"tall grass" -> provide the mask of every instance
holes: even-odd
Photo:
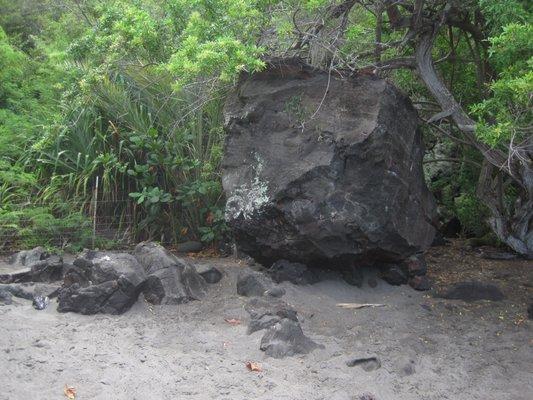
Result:
[[[54,132],[39,148],[38,162],[40,179],[48,183],[39,194],[39,201],[46,203],[57,201],[73,202],[82,212],[92,212],[97,197],[99,215],[114,215],[114,229],[129,232],[130,240],[153,239],[168,243],[190,239],[215,240],[224,229],[220,207],[221,193],[219,169],[223,137],[221,114],[222,96],[211,95],[207,100],[201,97],[205,90],[173,92],[171,78],[159,70],[137,67],[128,67],[110,73],[95,83],[72,105],[67,105],[63,113],[64,119]],[[99,181],[98,192],[95,188],[97,176]]]

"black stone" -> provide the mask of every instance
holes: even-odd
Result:
[[[265,277],[261,273],[248,271],[242,271],[237,278],[237,292],[239,295],[248,297],[255,296],[263,296],[270,286],[267,282]]]
[[[0,285],[0,290],[4,289],[11,293],[15,297],[21,298],[27,300],[32,300],[36,296],[42,296],[50,298],[58,297],[57,296],[61,287],[60,283],[36,283],[30,282],[28,283],[15,283],[4,285]]]
[[[143,286],[143,293],[147,301],[153,304],[180,304],[195,300],[201,299],[206,294],[206,281],[197,272],[194,266],[186,261],[177,257],[158,244],[151,242],[143,242],[136,246],[133,254],[148,275]]]
[[[99,313],[120,314],[128,310],[137,299],[142,289],[146,275],[141,265],[132,255],[124,253],[84,252],[74,261],[73,265],[66,270],[63,286],[59,292],[58,301],[58,312],[75,312],[83,314],[94,314]]]
[[[402,263],[401,267],[403,271],[407,271],[407,273],[410,277],[426,275],[427,271],[427,264],[423,255],[418,254],[410,257]]]
[[[403,268],[395,264],[390,265],[386,265],[381,267],[381,273],[380,275],[383,280],[392,285],[400,285],[408,283],[408,276],[406,272]]]
[[[316,343],[304,334],[299,323],[293,320],[285,318],[268,329],[261,340],[260,349],[267,355],[274,358],[283,358],[288,356],[292,356],[296,354],[307,354],[317,348],[322,347]]]
[[[63,277],[63,272],[64,268],[63,259],[59,256],[50,256],[50,257],[40,261],[31,264],[31,271],[30,275],[29,280],[33,282],[52,282],[61,280]]]
[[[492,284],[475,281],[470,281],[468,282],[461,282],[456,284],[445,292],[438,295],[438,296],[446,299],[463,300],[468,302],[473,301],[481,300],[500,301],[504,299],[505,297],[498,286]]]
[[[370,357],[368,358],[357,358],[351,359],[346,362],[346,365],[349,367],[359,366],[364,370],[368,372],[371,371],[378,369],[381,367],[381,363],[378,358],[374,357]]]
[[[13,265],[22,266],[30,266],[35,263],[39,261],[45,260],[49,255],[44,248],[40,247],[35,248],[30,250],[24,250],[17,253],[11,256],[8,262]]]
[[[309,284],[316,283],[317,279],[313,272],[308,269],[308,267],[300,263],[295,263],[285,260],[277,260],[267,271],[267,272],[274,282],[279,283],[286,281],[288,281],[294,284]]]
[[[388,262],[400,262],[410,255],[427,249],[433,241],[435,212],[434,201],[425,184],[422,167],[423,149],[416,111],[407,97],[386,80],[365,76],[342,79],[314,68],[296,59],[270,61],[264,71],[242,78],[236,90],[227,100],[224,112],[227,135],[222,170],[222,181],[227,200],[226,217],[234,233],[238,248],[264,265],[270,265],[281,258],[311,266],[329,267],[354,261],[369,260]],[[323,92],[329,87],[326,98]]]
[[[286,303],[280,300],[256,297],[251,299],[245,306],[245,310],[250,314],[250,321],[248,327],[248,334],[251,334],[257,331],[268,328],[286,318],[298,322],[297,313],[295,310]]]
[[[218,283],[222,278],[223,276],[220,270],[213,266],[207,265],[195,265],[195,268],[201,277],[202,276],[207,283],[212,284]]]
[[[416,290],[421,291],[426,291],[431,289],[431,283],[429,279],[425,276],[415,276],[411,278],[410,277],[408,282],[411,287]]]

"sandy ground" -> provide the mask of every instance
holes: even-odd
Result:
[[[247,314],[242,307],[247,299],[237,295],[235,288],[236,275],[244,266],[231,259],[204,259],[199,262],[213,263],[223,271],[224,279],[211,287],[208,296],[202,301],[179,306],[151,306],[140,299],[132,309],[122,316],[61,314],[56,312],[55,301],[44,311],[34,310],[29,301],[14,298],[13,305],[0,307],[0,400],[42,400],[64,399],[63,389],[66,384],[75,387],[78,399],[123,399],[131,400],[172,399],[283,400],[337,400],[360,399],[365,392],[377,400],[427,399],[475,400],[529,400],[533,398],[533,321],[525,319],[525,305],[532,293],[532,264],[525,261],[486,261],[458,248],[434,248],[428,257],[432,276],[440,287],[469,276],[499,284],[509,298],[501,302],[482,302],[469,303],[434,298],[429,294],[415,291],[406,286],[393,287],[380,280],[377,288],[349,286],[335,276],[311,286],[281,285],[288,291],[284,298],[297,309],[305,333],[325,347],[306,355],[278,360],[266,357],[258,348],[263,332],[246,335]],[[353,357],[377,356],[382,367],[369,373],[359,366],[348,367],[345,362]],[[336,307],[339,302],[384,303],[387,307],[347,310]],[[260,373],[247,371],[246,361],[258,362],[264,370]],[[231,326],[223,318],[241,318],[242,325]]]

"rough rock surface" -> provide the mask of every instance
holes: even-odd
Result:
[[[277,260],[267,271],[268,274],[274,282],[279,283],[286,281],[296,284],[309,284],[316,283],[317,279],[313,272],[304,265],[300,263],[295,263],[285,260]]]
[[[250,297],[255,296],[263,296],[268,289],[270,289],[271,284],[267,280],[265,276],[261,273],[253,271],[243,271],[238,275],[236,284],[237,288],[237,293],[242,296]]]
[[[284,318],[273,326],[271,326],[261,340],[260,348],[265,354],[274,358],[281,358],[298,354],[307,354],[320,346],[304,334],[299,323],[290,319]]]
[[[197,272],[193,266],[184,260],[177,257],[158,244],[151,242],[142,242],[137,245],[133,254],[144,269],[147,275],[143,290],[144,295],[147,301],[154,304],[180,304],[188,302],[192,300],[199,300],[205,295],[206,289],[206,282]]]
[[[196,264],[195,268],[199,275],[202,276],[205,281],[210,284],[214,284],[219,282],[223,276],[220,270],[213,266],[204,264]]]
[[[0,285],[0,290],[5,290],[12,294],[13,296],[27,300],[33,300],[35,296],[42,296],[52,298],[57,297],[58,294],[61,287],[60,283],[11,283],[13,284]]]
[[[399,265],[392,264],[388,265],[381,266],[381,273],[380,275],[383,280],[392,285],[400,285],[408,283],[408,274],[403,267]]]
[[[61,280],[63,276],[63,258],[57,255],[51,255],[39,246],[31,250],[21,251],[13,255],[8,262],[9,268],[0,273],[0,284],[5,284],[21,282],[51,282]]]
[[[250,321],[248,327],[248,334],[271,327],[278,323],[283,319],[287,318],[298,323],[297,312],[285,302],[279,300],[266,297],[267,298],[256,298],[251,299],[244,307],[250,316]]]
[[[128,310],[137,299],[146,276],[144,269],[132,255],[124,253],[107,253],[92,251],[86,251],[77,257],[72,266],[68,268],[65,273],[64,284],[58,296],[58,312],[75,312],[83,314],[94,314],[99,313],[120,314]]]
[[[222,180],[227,199],[226,217],[234,232],[237,244],[241,250],[267,266],[281,258],[312,266],[339,265],[348,260],[398,262],[430,246],[435,232],[432,223],[435,213],[434,202],[423,180],[421,135],[417,125],[417,115],[408,98],[388,82],[375,77],[359,76],[343,80],[326,72],[316,70],[296,59],[271,61],[264,71],[242,79],[238,88],[225,105],[225,125],[227,133]]]
[[[0,305],[8,305],[12,304],[12,294],[5,288],[0,287]]]
[[[24,250],[16,253],[10,258],[9,263],[13,265],[24,266],[28,266],[36,262],[41,261],[48,258],[48,254],[43,247],[37,247],[30,250]]]

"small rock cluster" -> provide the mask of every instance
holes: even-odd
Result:
[[[427,271],[427,264],[422,254],[415,254],[399,264],[389,264],[381,266],[381,278],[391,285],[397,285],[408,284],[416,290],[425,291],[431,289],[431,283],[426,275]]]
[[[287,281],[297,284],[304,284],[312,282],[316,279],[304,265],[291,263],[283,260],[274,264],[266,273],[272,277],[272,281],[264,274],[250,270],[243,271],[237,278],[237,294],[252,298],[245,304],[245,309],[251,317],[248,327],[248,335],[261,330],[267,330],[260,341],[260,348],[265,354],[274,358],[281,358],[298,354],[307,354],[317,348],[322,347],[304,334],[298,319],[296,310],[287,303],[279,298],[286,294],[284,289],[273,283]]]
[[[83,314],[120,314],[128,310],[137,300],[141,293],[150,304],[179,304],[201,299],[205,295],[208,283],[217,283],[223,276],[215,267],[202,267],[199,272],[193,265],[169,252],[160,245],[150,242],[144,242],[137,245],[132,254],[127,253],[86,250],[79,254],[72,264],[64,262],[60,256],[48,254],[41,248],[20,252],[13,256],[10,262],[12,267],[7,273],[0,274],[0,302],[7,304],[12,301],[11,296],[32,300],[35,308],[42,309],[48,304],[49,298],[58,297],[58,312],[75,312]]]

